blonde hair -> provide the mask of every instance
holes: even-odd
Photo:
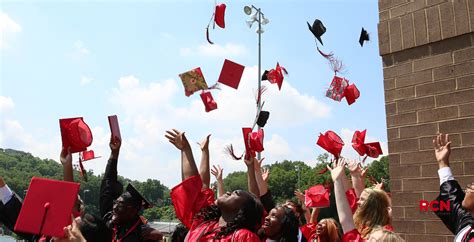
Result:
[[[331,218],[325,218],[320,221],[320,223],[326,222],[327,233],[327,237],[329,242],[337,242],[341,241],[340,239],[338,226],[337,221]]]
[[[356,211],[353,217],[355,226],[363,238],[367,238],[377,227],[386,225],[390,223],[390,218],[388,212],[390,204],[390,201],[387,194],[383,190],[370,188],[367,188],[363,190],[368,194],[367,198],[359,207]]]

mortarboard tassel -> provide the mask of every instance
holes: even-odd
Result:
[[[328,54],[325,53],[320,50],[318,46],[317,48],[318,52],[325,58],[328,60],[331,67],[335,73],[341,72],[344,68],[342,61],[341,61],[335,57],[334,56],[333,52],[331,52]]]
[[[262,96],[268,89],[265,85],[262,85],[258,91],[256,95],[256,101],[257,105],[259,103]]]
[[[211,86],[206,89],[208,90],[221,90],[220,86],[218,82],[217,82]]]
[[[231,156],[234,160],[241,160],[243,156],[242,154],[240,157],[237,157],[234,152],[233,145],[231,144],[225,147],[225,153],[226,153]]]
[[[210,26],[206,27],[206,38],[208,42],[208,43],[213,44],[215,44],[210,40],[209,31],[209,27]]]

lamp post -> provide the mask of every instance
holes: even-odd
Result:
[[[88,189],[87,189],[83,191],[83,200],[85,204],[87,204],[86,195],[87,194],[91,191]]]
[[[250,20],[246,21],[250,29],[251,28],[254,22],[258,22],[258,28],[255,33],[258,33],[258,87],[258,92],[260,92],[261,84],[261,34],[264,32],[261,25],[265,25],[269,23],[269,20],[265,18],[263,13],[262,13],[260,8],[256,8],[256,7],[252,5],[250,6],[245,6],[244,9],[244,13],[248,15],[252,15],[252,9],[256,10],[256,13],[252,16]],[[261,109],[261,98],[258,98],[257,107],[257,111],[258,113]],[[262,158],[261,157],[260,151],[257,155],[257,159],[258,159]],[[261,129],[260,125],[257,129]]]

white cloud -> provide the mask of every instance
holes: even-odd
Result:
[[[14,109],[14,105],[15,106],[13,101],[12,98],[3,96],[0,96],[0,112],[3,116],[6,112],[12,111]]]
[[[0,11],[0,50],[3,49],[8,48],[9,44],[6,42],[17,33],[21,32],[22,30],[21,26],[13,20],[5,13]]]
[[[201,141],[207,134],[212,132],[210,147],[211,157],[211,163],[215,164],[220,163],[224,168],[225,174],[238,170],[244,170],[245,166],[242,161],[233,161],[224,152],[225,145],[233,144],[237,153],[244,151],[242,140],[241,127],[250,126],[253,122],[255,115],[255,102],[254,91],[257,85],[252,81],[257,73],[257,67],[249,67],[245,69],[238,91],[223,85],[221,90],[211,91],[219,109],[206,113],[198,92],[189,98],[185,96],[181,81],[169,79],[158,83],[154,82],[144,83],[133,76],[123,76],[118,81],[118,87],[113,89],[109,94],[109,101],[121,112],[118,113],[121,129],[127,131],[122,134],[124,138],[123,149],[121,156],[121,175],[135,179],[155,178],[162,181],[169,186],[176,184],[180,178],[180,158],[179,153],[164,137],[165,130],[176,128],[187,132],[187,136],[193,147],[196,161],[199,165],[201,151],[196,143]],[[281,92],[276,85],[271,85],[263,97],[266,109],[272,110],[267,127],[287,128],[297,125],[305,124],[321,118],[327,117],[330,113],[330,108],[314,97],[298,91],[290,84],[289,80],[285,80]],[[267,133],[264,141],[266,162],[270,163],[277,160],[290,159],[295,156],[302,157],[312,157],[308,152],[315,154],[314,148],[302,150],[298,148],[293,148],[284,136],[277,133]]]
[[[88,84],[92,82],[93,80],[94,79],[84,76],[82,76],[80,82],[81,86],[87,85]]]
[[[194,49],[195,48],[181,48],[179,53],[183,56],[197,55],[209,57],[230,57],[243,56],[248,52],[246,47],[242,45],[232,43],[228,43],[223,46],[218,44],[213,44],[213,45],[205,43],[200,45]]]
[[[90,51],[89,50],[81,40],[76,40],[78,41],[74,42],[73,49],[73,51],[68,55],[72,58],[77,60],[89,55],[90,53]]]

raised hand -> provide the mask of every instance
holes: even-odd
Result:
[[[433,143],[435,151],[435,155],[438,162],[440,168],[445,167],[449,167],[449,158],[451,151],[450,147],[451,143],[448,134],[444,135],[443,134],[439,134],[433,141]]]
[[[223,169],[222,169],[219,164],[217,167],[214,164],[213,167],[211,169],[211,174],[215,176],[216,180],[222,180]]]
[[[377,182],[375,185],[375,188],[378,189],[383,190],[384,188],[384,180],[382,177],[381,182]]]
[[[121,145],[121,139],[117,137],[115,137],[111,135],[110,142],[109,141],[109,146],[112,152],[119,152]]]
[[[68,165],[72,165],[72,159],[71,148],[69,147],[67,148],[63,147],[61,152],[60,155],[60,161],[63,166]]]
[[[6,184],[3,178],[3,177],[0,176],[0,188],[5,186]]]
[[[263,169],[262,176],[263,181],[267,183],[268,183],[268,181],[270,174],[270,170],[268,168],[264,168],[266,169]]]
[[[294,194],[303,205],[305,202],[305,197],[304,192],[303,194],[300,190],[296,190],[295,189]]]
[[[253,167],[255,163],[257,163],[258,162],[256,158],[254,157],[249,157],[247,158],[248,157],[244,158],[244,160],[245,164],[249,167]]]
[[[348,164],[348,168],[350,172],[351,176],[361,176],[362,170],[359,162],[355,160],[350,160]]]
[[[344,160],[337,160],[337,159],[332,161],[332,167],[333,165],[332,169],[329,165],[327,167],[329,171],[330,169],[332,179],[334,182],[339,179],[345,177],[344,169],[346,164]]]
[[[167,134],[165,136],[169,141],[171,143],[177,148],[180,150],[182,150],[186,148],[190,148],[189,143],[185,136],[185,132],[179,132],[178,130],[174,129],[171,131],[166,131]]]
[[[209,148],[209,139],[211,135],[210,133],[200,144],[199,142],[200,147],[202,151],[204,150],[208,150]]]

